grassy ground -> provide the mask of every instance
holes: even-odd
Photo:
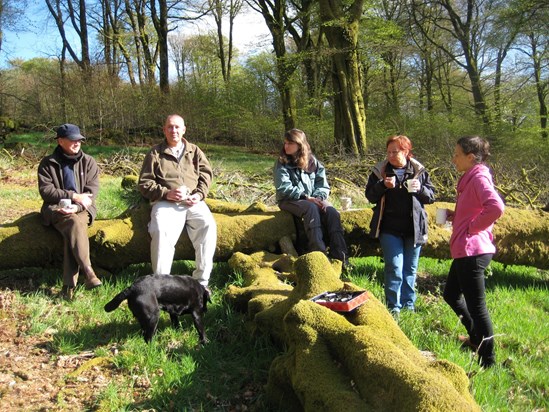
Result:
[[[236,313],[223,302],[223,293],[228,284],[239,284],[239,275],[231,272],[225,263],[217,263],[212,278],[213,301],[204,319],[210,344],[200,348],[191,320],[186,318],[182,330],[173,330],[166,315],[162,316],[157,337],[151,345],[146,345],[126,305],[109,314],[103,312],[103,305],[136,277],[149,272],[148,264],[131,266],[122,272],[107,276],[103,287],[91,292],[78,289],[74,303],[57,299],[60,286],[59,268],[42,269],[32,268],[0,272],[0,354],[5,362],[0,362],[0,410],[122,410],[255,411],[271,410],[264,400],[263,385],[267,382],[269,363],[284,349],[275,347],[266,337],[256,335],[244,314]],[[400,326],[417,347],[458,364],[468,372],[474,397],[484,411],[546,411],[549,406],[549,376],[546,371],[549,364],[548,288],[549,272],[527,267],[506,266],[493,262],[487,282],[487,300],[495,328],[498,365],[490,370],[480,370],[471,354],[460,350],[457,336],[465,331],[440,294],[451,261],[420,258],[417,313],[403,313],[399,320]],[[270,176],[274,155],[253,154],[234,148],[211,146],[208,150],[217,176],[213,191],[217,198],[245,202],[273,200]],[[7,152],[0,155],[0,224],[12,221],[27,213],[37,211],[41,203],[36,188],[36,160],[52,148],[50,140],[40,140],[18,157]],[[121,176],[136,168],[146,148],[125,151],[90,147],[85,149],[100,159],[104,170],[98,202],[101,219],[117,216],[137,200],[135,195],[120,188]],[[381,298],[383,264],[378,257],[352,258],[355,268],[350,275],[351,280]],[[174,273],[184,274],[192,271],[193,262],[175,262]]]
[[[549,376],[546,371],[549,360],[549,326],[547,319],[549,308],[548,290],[549,272],[522,266],[505,266],[496,262],[491,263],[491,273],[487,278],[487,302],[492,318],[496,340],[497,367],[487,370],[480,370],[473,353],[460,350],[457,336],[466,332],[458,319],[441,297],[443,283],[451,261],[420,258],[418,286],[419,294],[416,313],[402,312],[399,321],[400,327],[419,349],[433,352],[438,357],[452,361],[464,368],[471,378],[471,392],[484,411],[546,411],[548,406]],[[371,257],[357,260],[355,272],[351,276],[355,283],[375,292],[377,296],[383,296],[382,278],[383,265],[379,258]]]
[[[65,377],[65,382],[73,382],[83,394],[91,388],[86,384],[80,389],[78,378],[86,382],[98,373],[109,378],[110,382],[87,396],[88,402],[81,405],[84,409],[119,410],[187,410],[191,411],[272,410],[265,404],[262,386],[266,383],[271,360],[283,350],[276,347],[264,336],[256,336],[244,315],[235,312],[223,302],[224,287],[239,282],[238,276],[230,271],[226,264],[218,263],[212,277],[213,301],[205,317],[206,332],[211,342],[203,347],[198,346],[198,336],[189,318],[185,319],[182,330],[171,329],[166,313],[162,316],[157,337],[151,345],[145,344],[134,319],[125,305],[110,314],[103,312],[103,305],[136,277],[149,271],[148,265],[135,265],[105,280],[105,286],[92,292],[78,290],[74,302],[67,303],[55,297],[61,286],[57,270],[25,269],[0,273],[0,282],[4,290],[16,290],[12,306],[26,315],[20,324],[22,337],[50,336],[47,346],[50,357],[57,361],[91,352],[94,360],[104,357],[105,362],[86,373],[70,370]],[[471,392],[484,411],[546,411],[548,406],[548,379],[546,371],[549,360],[549,326],[546,321],[549,304],[547,297],[548,274],[532,268],[492,263],[492,273],[488,280],[487,298],[497,336],[496,343],[498,366],[488,370],[480,370],[472,353],[460,351],[457,336],[464,331],[456,317],[440,297],[440,290],[450,261],[422,258],[420,262],[419,295],[416,313],[402,313],[399,322],[403,330],[419,349],[432,352],[438,357],[447,359],[463,367],[471,378]],[[350,275],[351,280],[379,297],[383,296],[381,280],[383,265],[378,257],[352,258],[355,269]],[[192,262],[175,262],[174,273],[191,273],[193,266]],[[70,394],[66,390],[57,392],[57,405],[69,404]],[[77,365],[76,371],[85,366],[85,362]]]

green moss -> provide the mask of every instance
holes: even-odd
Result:
[[[42,224],[42,219],[39,213],[32,213],[22,217],[15,222],[0,226],[0,233],[0,269],[7,269],[29,267],[47,267],[51,265],[58,265],[62,260],[63,241],[61,236],[53,227],[47,227]]]
[[[121,185],[121,187],[126,190],[137,190],[138,180],[138,176],[134,175],[127,175],[122,178]]]
[[[227,261],[236,250],[243,253],[252,253],[263,250],[273,252],[280,250],[279,241],[284,238],[290,238],[295,235],[293,219],[289,213],[278,211],[268,211],[259,203],[249,207],[207,199],[219,228],[215,257],[216,261]],[[150,206],[142,203],[138,208],[129,210],[116,219],[98,220],[88,230],[93,264],[111,270],[119,269],[134,263],[148,262],[150,238],[147,229],[150,216]],[[500,263],[529,265],[549,270],[549,214],[541,211],[532,211],[507,208],[503,216],[494,227],[494,239],[497,250],[494,260]],[[8,257],[0,261],[0,270],[27,267],[42,267],[62,259],[62,241],[52,228],[43,228],[38,213],[32,213],[10,224],[0,225],[0,255]],[[380,255],[379,242],[368,237],[372,209],[364,209],[342,213],[342,222],[351,254],[361,256]],[[426,206],[429,217],[429,241],[422,248],[422,256],[445,258],[451,257],[448,246],[451,230],[434,225],[435,207],[440,206],[454,209],[450,202]],[[177,243],[175,259],[194,259],[194,250],[185,232]],[[285,272],[287,281],[299,283],[295,277],[300,271],[292,270],[293,259],[287,258],[278,260],[277,272]],[[332,267],[338,278],[340,270],[334,262]],[[310,294],[321,288],[316,289],[311,289]]]
[[[374,329],[369,326],[353,326],[344,317],[310,301],[299,301],[285,317],[288,338],[295,347],[296,357],[308,355],[311,338],[315,331],[321,337],[332,357],[331,363],[341,364],[348,374],[348,379],[353,381],[362,398],[375,409],[402,410],[478,410],[467,390],[467,384],[456,387],[457,382],[463,383],[467,379],[463,370],[457,367],[452,370],[446,368],[442,374],[438,367],[432,367],[432,362],[421,356],[418,350],[412,345],[392,340],[387,337],[397,335],[383,329],[398,328],[395,323],[386,325],[381,329]],[[315,379],[308,384],[315,386],[322,385],[316,372],[313,372]],[[447,379],[450,372],[459,375],[452,379]],[[331,391],[331,396],[337,399],[339,393]],[[405,336],[401,334],[401,340],[406,340]],[[328,385],[329,381],[323,384]]]
[[[237,203],[231,202],[227,202],[215,199],[207,198],[206,202],[213,214],[214,213],[231,214],[244,212],[247,206]]]
[[[429,360],[407,339],[386,309],[373,295],[354,312],[344,315],[312,302],[310,298],[322,292],[357,289],[355,285],[343,283],[339,278],[341,267],[333,267],[324,254],[316,252],[299,257],[293,265],[297,284],[291,291],[281,291],[273,266],[278,260],[271,254],[255,254],[251,257],[237,252],[230,260],[231,267],[243,273],[245,287],[229,289],[234,301],[245,296],[250,297],[248,309],[258,328],[289,350],[275,360],[271,366],[267,388],[269,400],[276,406],[287,410],[324,411],[342,410],[351,411],[378,410],[417,411],[444,410],[480,411],[468,391],[468,379],[463,370],[450,362]]]

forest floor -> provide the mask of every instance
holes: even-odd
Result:
[[[93,353],[84,351],[74,355],[59,355],[52,347],[53,337],[56,331],[52,330],[39,334],[29,334],[29,318],[24,304],[17,302],[16,293],[9,289],[17,288],[21,293],[33,286],[31,281],[23,281],[19,286],[0,278],[0,411],[79,411],[93,409],[97,402],[95,396],[116,377],[113,368],[98,365],[87,367],[95,357]]]

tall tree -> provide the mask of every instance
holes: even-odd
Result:
[[[223,77],[225,83],[230,83],[232,61],[234,52],[233,33],[235,19],[242,9],[243,4],[243,0],[209,0],[210,6],[217,28],[218,50],[218,56],[220,60]],[[225,15],[228,17],[229,30],[228,43],[225,47],[225,37],[223,33],[223,23]]]
[[[169,65],[168,42],[168,33],[169,29],[168,22],[168,7],[167,0],[150,0],[150,4],[151,16],[158,38],[159,64],[159,82],[160,90],[164,93],[169,93]]]
[[[117,79],[120,71],[120,54],[124,55],[124,51],[122,45],[121,38],[124,34],[124,20],[126,16],[124,12],[122,0],[100,0],[99,3],[101,15],[96,18],[97,22],[96,29],[100,36],[100,40],[103,45],[103,50],[104,60],[107,67],[107,71],[111,79]]]
[[[133,47],[135,51],[136,64],[140,85],[144,86],[145,84],[152,85],[156,84],[155,75],[156,65],[158,53],[158,47],[155,35],[153,36],[149,29],[150,21],[146,7],[148,0],[124,0],[125,4],[125,11],[128,18],[133,36]],[[132,54],[127,51],[125,55],[129,73],[132,70]]]
[[[296,121],[294,94],[290,82],[292,76],[297,68],[295,60],[291,58],[287,50],[285,41],[286,27],[286,16],[287,4],[286,0],[248,0],[248,4],[255,10],[261,13],[272,36],[272,43],[276,58],[276,65],[277,79],[273,79],[273,83],[276,85],[281,97],[282,111],[285,129],[288,130],[295,127]]]
[[[45,0],[47,6],[50,13],[54,19],[64,46],[73,60],[82,70],[84,74],[88,79],[91,75],[91,63],[89,41],[88,34],[87,11],[86,0]],[[78,45],[72,45],[66,31],[65,22],[67,18],[70,21],[72,28],[77,35],[78,41]],[[76,52],[75,46],[78,46],[80,50],[80,57]]]
[[[490,29],[491,9],[495,0],[469,0],[465,1],[441,0],[434,1],[426,0],[412,0],[412,13],[417,26],[425,37],[446,54],[459,66],[467,72],[471,88],[474,104],[474,109],[489,131],[491,126],[491,120],[482,78],[483,66],[483,59],[486,53],[485,44],[487,34],[486,30]],[[459,54],[446,43],[439,41],[440,37],[433,37],[433,31],[425,29],[434,25],[439,30],[448,34],[460,45]]]
[[[539,108],[540,133],[542,138],[547,139],[549,135],[547,128],[548,122],[548,113],[547,100],[549,93],[549,33],[547,29],[547,23],[549,20],[549,5],[545,2],[538,0],[523,0],[513,3],[512,13],[515,19],[519,19],[525,22],[519,35],[519,39],[517,47],[520,52],[528,58],[525,62],[526,71],[530,73],[534,81]]]
[[[364,0],[345,1],[341,0],[319,0],[320,14],[324,32],[332,52],[332,84],[334,96],[334,114],[335,118],[334,131],[334,139],[352,153],[358,155],[366,152],[366,116],[361,83],[358,51],[357,46],[360,20],[362,15]]]
[[[169,52],[168,33],[171,31],[170,24],[175,21],[181,21],[198,20],[210,11],[207,6],[191,0],[184,1],[178,0],[149,0],[150,14],[157,35],[159,59],[159,80],[160,90],[166,94],[169,92]]]
[[[286,130],[294,128],[296,123],[296,119],[294,99],[294,94],[290,82],[291,78],[297,67],[296,63],[291,57],[286,49],[285,35],[286,33],[286,21],[285,16],[287,8],[287,4],[286,0],[248,0],[248,4],[255,10],[261,13],[270,32],[273,39],[273,47],[276,58],[276,70],[277,78],[273,80],[280,94],[282,105],[282,116],[284,120],[284,126]]]
[[[325,103],[324,92],[329,74],[329,60],[323,50],[326,43],[322,32],[320,28],[320,23],[318,17],[318,2],[314,0],[291,0],[290,4],[293,10],[291,14],[286,16],[287,20],[286,26],[288,31],[296,46],[296,58],[303,68],[303,73],[305,80],[307,95],[309,102],[309,113],[314,116],[320,117],[323,104]]]

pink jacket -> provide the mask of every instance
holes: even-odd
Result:
[[[487,253],[495,253],[495,247],[493,243],[492,229],[495,222],[504,212],[504,203],[494,188],[491,175],[487,166],[483,164],[477,164],[461,176],[457,185],[457,196],[455,212],[453,218],[453,230],[450,240],[450,250],[452,258],[460,258],[468,256],[474,256]]]

